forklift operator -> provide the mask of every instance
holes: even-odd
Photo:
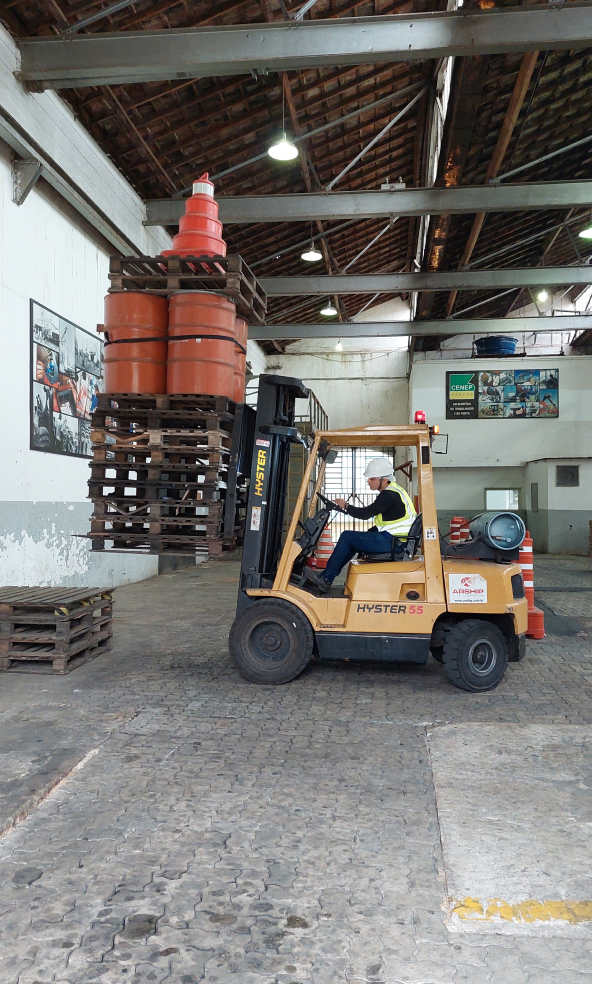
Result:
[[[363,507],[348,505],[344,499],[337,498],[335,502],[350,516],[360,519],[375,517],[375,526],[367,531],[346,530],[341,534],[324,572],[315,573],[308,568],[306,575],[322,593],[326,593],[341,570],[359,552],[378,553],[390,553],[393,546],[393,537],[404,536],[408,534],[416,515],[412,500],[405,490],[394,481],[394,469],[392,461],[385,457],[378,457],[369,461],[364,473],[369,488],[379,493],[373,504]],[[394,552],[393,559],[403,555],[403,544]]]

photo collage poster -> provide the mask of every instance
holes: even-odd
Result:
[[[493,370],[482,370],[466,373],[447,373],[446,419],[557,418],[559,414],[559,369],[497,369]]]
[[[91,414],[96,407],[98,394],[102,389],[102,340],[36,302],[31,300],[31,450],[92,458],[90,427]]]

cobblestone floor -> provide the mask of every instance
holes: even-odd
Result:
[[[312,665],[302,676],[283,688],[256,687],[241,680],[231,666],[225,645],[235,603],[237,566],[222,562],[128,586],[116,592],[116,649],[64,678],[3,675],[0,704],[9,722],[25,708],[41,722],[49,715],[63,723],[62,744],[76,743],[83,764],[0,842],[0,980],[5,984],[113,982],[191,984],[587,984],[592,975],[591,940],[450,934],[442,907],[446,892],[433,781],[425,734],[439,724],[468,722],[589,725],[592,721],[591,638],[585,625],[553,615],[554,634],[529,646],[526,661],[511,665],[502,684],[492,694],[472,695],[451,688],[436,661],[421,668]]]

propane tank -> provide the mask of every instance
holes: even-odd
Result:
[[[469,527],[472,538],[477,538],[478,536],[492,548],[497,551],[515,551],[522,543],[526,534],[525,524],[519,516],[510,512],[485,512],[471,522]]]

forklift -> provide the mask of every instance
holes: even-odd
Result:
[[[511,513],[485,514],[471,523],[471,538],[458,545],[450,545],[439,535],[431,458],[433,431],[426,423],[317,431],[310,450],[295,425],[296,400],[308,398],[308,391],[299,379],[264,374],[260,379],[237,611],[229,636],[229,651],[241,675],[254,684],[283,685],[298,676],[312,659],[421,664],[426,664],[430,655],[443,664],[450,683],[468,692],[485,692],[497,687],[509,661],[519,661],[525,655],[527,604],[517,552],[525,532],[521,518]],[[333,461],[341,448],[408,448],[415,457],[419,509],[408,535],[398,539],[397,554],[360,555],[348,564],[344,586],[335,584],[322,596],[306,578],[305,567],[337,505],[322,495],[326,463]],[[294,510],[284,528],[290,446],[304,442],[309,455]]]

